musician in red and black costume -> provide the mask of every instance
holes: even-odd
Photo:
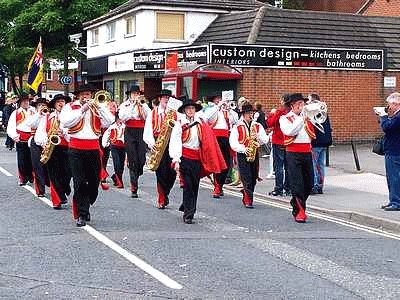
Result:
[[[159,105],[154,108],[149,116],[147,117],[145,125],[143,139],[151,150],[154,148],[157,139],[161,131],[162,126],[166,126],[165,121],[167,113],[167,106],[169,99],[172,95],[171,90],[163,89],[158,96],[159,100]],[[157,206],[160,209],[164,209],[169,203],[169,199],[168,197],[176,179],[176,172],[171,166],[172,161],[169,155],[168,145],[164,152],[157,170],[155,171],[157,180],[158,203]],[[177,112],[173,112],[174,120],[177,121]]]
[[[34,179],[34,185],[36,193],[38,197],[44,197],[45,193],[45,186],[49,186],[49,183],[47,171],[44,167],[40,160],[42,152],[42,146],[34,141],[35,139],[40,121],[46,119],[48,115],[48,103],[47,99],[43,98],[38,98],[32,102],[33,107],[34,106],[36,110],[35,114],[31,115],[26,122],[31,129],[32,136],[28,142],[30,148],[32,165],[33,169]]]
[[[126,156],[126,152],[124,139],[125,125],[121,120],[117,112],[115,115],[115,123],[108,128],[104,133],[102,137],[102,144],[103,148],[110,147],[112,155],[114,169],[114,173],[111,177],[115,186],[118,188],[124,188],[123,179],[123,174]]]
[[[257,152],[254,161],[247,161],[247,157],[249,150],[250,141],[255,140],[260,145],[268,143],[268,137],[262,125],[253,120],[254,113],[255,111],[253,107],[250,103],[244,103],[240,112],[241,116],[238,122],[232,130],[229,138],[230,146],[237,154],[237,158],[240,177],[244,188],[241,191],[243,195],[242,202],[245,207],[250,209],[254,208],[253,203],[253,196],[258,177],[259,169],[259,157]]]
[[[126,126],[125,131],[125,142],[128,161],[128,167],[130,172],[131,194],[131,198],[138,198],[138,178],[142,175],[146,159],[146,145],[143,139],[143,134],[146,118],[152,112],[146,103],[141,103],[140,98],[141,92],[139,86],[135,85],[130,88],[128,100],[122,103],[119,108],[119,116]]]
[[[222,101],[222,96],[221,92],[216,92],[208,96],[208,106],[204,112],[204,117],[212,129],[214,134],[217,138],[218,144],[223,155],[227,166],[230,166],[231,157],[230,153],[231,151],[229,143],[229,134],[232,126],[236,124],[238,120],[238,114],[232,109],[228,105],[227,101]],[[213,175],[214,183],[213,198],[219,198],[224,195],[223,191],[223,187],[229,171],[229,167],[220,173]]]
[[[292,213],[296,222],[306,223],[307,216],[305,212],[306,208],[306,202],[312,190],[314,177],[313,174],[313,166],[311,150],[311,142],[315,137],[314,125],[303,115],[303,110],[305,102],[309,100],[299,93],[295,93],[288,96],[285,100],[285,104],[291,111],[280,118],[280,127],[284,135],[286,150],[287,165],[292,195],[291,204],[293,208]]]
[[[48,142],[50,128],[57,127],[59,128],[56,134],[59,138],[60,143],[54,146],[54,148],[50,158],[45,165],[50,181],[50,197],[54,209],[61,209],[63,204],[67,204],[67,196],[69,196],[71,192],[70,182],[71,180],[71,171],[68,156],[68,144],[69,142],[68,129],[63,127],[59,118],[61,112],[66,103],[71,102],[71,98],[62,94],[56,94],[49,103],[49,108],[54,110],[46,118],[42,118],[38,126],[35,137],[35,143],[44,147]]]
[[[75,216],[77,220],[76,224],[78,227],[85,226],[87,221],[90,221],[90,215],[89,208],[97,199],[100,180],[101,163],[99,138],[102,127],[109,127],[114,121],[114,117],[107,107],[100,105],[96,108],[93,104],[89,103],[93,96],[94,89],[89,85],[82,85],[75,93],[78,95],[79,99],[64,106],[60,114],[60,120],[63,127],[68,128],[68,132],[70,137],[69,148],[69,157],[73,180],[74,188],[73,205],[76,204],[77,210]]]
[[[17,102],[18,109],[14,110],[10,116],[7,128],[7,135],[16,142],[17,160],[19,183],[20,186],[25,185],[29,182],[33,183],[33,174],[31,157],[30,150],[28,146],[28,141],[31,136],[31,128],[27,126],[26,122],[29,116],[33,115],[35,112],[34,108],[30,106],[30,100],[28,94],[21,94]]]
[[[222,154],[220,150],[216,139],[207,123],[201,119],[197,113],[203,109],[201,105],[187,98],[179,98],[183,100],[182,106],[177,111],[185,114],[175,124],[171,134],[169,149],[169,153],[174,167],[183,182],[183,202],[179,209],[183,214],[183,221],[187,224],[192,224],[196,209],[200,178],[208,175],[212,173],[219,173],[227,167]]]

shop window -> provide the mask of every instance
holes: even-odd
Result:
[[[182,81],[181,95],[185,95],[189,98],[192,99],[193,94],[192,93],[193,81],[193,77],[189,76],[185,77],[184,77]]]
[[[135,35],[136,27],[136,18],[133,16],[125,19],[126,23],[126,29],[125,36],[130,36]]]
[[[108,81],[104,81],[104,89],[109,92],[112,98],[114,99],[114,80],[106,80]]]
[[[156,13],[156,40],[171,40],[184,41],[184,22],[185,24],[184,14],[176,13]]]
[[[91,30],[91,45],[97,45],[99,42],[99,30],[98,28]]]
[[[53,72],[52,70],[48,70],[46,73],[46,80],[51,81],[53,81]]]
[[[114,22],[111,23],[106,25],[107,31],[107,42],[114,41],[115,39],[116,23]]]

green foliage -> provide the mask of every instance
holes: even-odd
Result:
[[[304,9],[304,1],[302,0],[283,0],[283,8],[288,9],[297,9],[299,10]]]
[[[42,37],[45,58],[63,58],[65,49],[71,49],[73,45],[69,41],[68,36],[71,34],[82,32],[82,23],[98,17],[126,1],[127,0],[104,0],[102,1],[92,0],[0,0],[0,62],[8,66],[12,77],[23,74],[26,70],[26,66],[38,42],[40,37]]]

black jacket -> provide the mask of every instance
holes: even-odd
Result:
[[[329,117],[327,117],[327,120],[322,124],[325,132],[323,133],[317,129],[315,128],[316,137],[317,138],[312,141],[312,147],[327,147],[331,145],[332,145],[332,129],[330,123]]]

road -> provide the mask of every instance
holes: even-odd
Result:
[[[178,209],[182,193],[177,185],[173,190],[169,209],[159,211],[155,206],[155,175],[147,170],[140,180],[140,199],[131,199],[127,189],[102,191],[91,211],[92,220],[89,227],[76,228],[69,208],[59,211],[54,210],[45,203],[47,199],[39,199],[27,188],[17,186],[15,154],[1,146],[0,153],[0,299],[253,299],[400,299],[400,263],[397,252],[400,246],[400,238],[381,235],[319,218],[311,217],[306,224],[294,223],[288,209],[270,206],[259,200],[253,210],[243,208],[239,197],[232,193],[219,200],[210,198],[210,191],[204,184],[200,191],[197,214],[193,225],[184,224]]]

